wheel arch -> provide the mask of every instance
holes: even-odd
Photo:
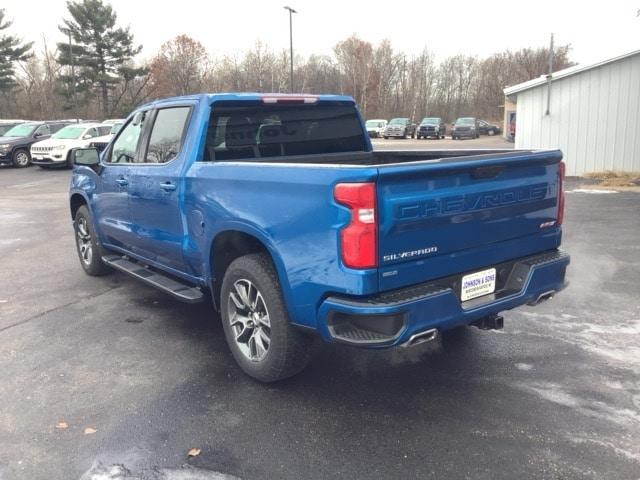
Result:
[[[70,212],[72,220],[74,220],[77,211],[82,205],[86,205],[88,209],[89,208],[87,199],[80,193],[75,192],[71,195],[70,200]]]
[[[212,295],[215,307],[219,308],[220,291],[225,272],[231,263],[236,259],[242,256],[253,253],[264,253],[269,257],[274,266],[280,282],[285,303],[288,307],[287,295],[288,285],[282,260],[268,240],[258,232],[237,225],[216,233],[211,242],[208,262],[210,270]]]

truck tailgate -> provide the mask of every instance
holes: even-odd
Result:
[[[561,232],[556,224],[560,181],[560,163],[562,156],[559,151],[518,152],[432,160],[380,167],[378,176],[379,246],[379,285],[381,290],[397,288],[457,273],[467,272],[497,263],[555,248],[559,245]]]

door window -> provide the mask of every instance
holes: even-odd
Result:
[[[190,107],[173,107],[158,110],[151,134],[145,159],[145,163],[166,163],[174,159],[179,153],[186,124],[190,111]]]
[[[132,163],[136,161],[136,153],[140,139],[145,119],[145,112],[139,112],[122,130],[115,141],[109,157],[109,163]]]
[[[35,133],[36,136],[39,136],[50,135],[50,130],[48,125],[40,125],[42,126],[38,127]]]

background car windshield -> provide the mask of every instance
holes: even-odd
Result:
[[[397,119],[393,119],[388,123],[391,125],[406,124],[408,121],[408,119],[404,118],[395,118]]]
[[[438,124],[439,122],[439,118],[427,117],[428,118],[424,118],[421,123],[424,124]]]
[[[9,137],[23,137],[31,135],[37,126],[32,124],[23,124],[14,127],[7,132],[6,132],[4,136]]]
[[[52,135],[52,138],[61,139],[78,139],[86,129],[85,127],[72,126],[68,126],[60,130],[56,133]]]
[[[367,127],[370,127],[377,128],[382,126],[382,122],[378,121],[367,121],[366,124]]]
[[[119,123],[115,123],[111,128],[109,133],[112,135],[114,135],[119,131],[123,124],[123,122]]]
[[[456,121],[456,124],[465,125],[471,125],[475,123],[474,118],[461,118]]]

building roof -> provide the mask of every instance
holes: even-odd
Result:
[[[600,61],[595,63],[584,65],[576,65],[553,73],[551,77],[552,82],[559,79],[573,75],[602,66],[607,64],[616,62],[640,54],[640,50],[636,50],[631,52],[615,57]],[[512,86],[504,88],[504,92],[505,96],[510,96],[535,87],[546,84],[547,80],[547,75],[541,75],[540,77]]]

